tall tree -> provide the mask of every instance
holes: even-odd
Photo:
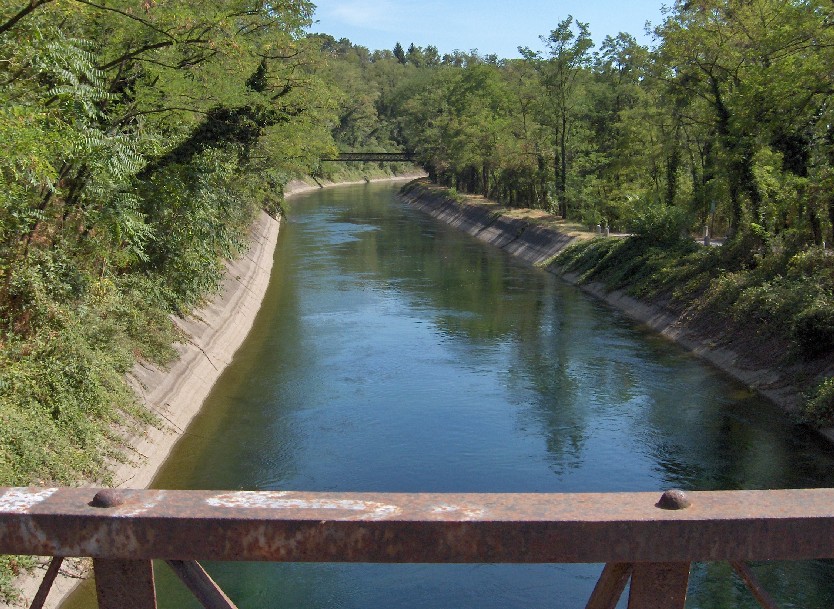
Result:
[[[394,57],[402,64],[407,63],[406,55],[404,50],[402,46],[399,42],[396,42],[393,51]]]
[[[574,95],[580,73],[589,66],[593,45],[587,23],[576,21],[570,16],[558,24],[548,37],[541,37],[547,48],[546,57],[525,47],[519,49],[524,58],[534,63],[539,72],[542,85],[547,93],[549,104],[543,114],[543,120],[551,125],[555,143],[553,159],[556,178],[555,182],[559,211],[563,217],[567,217],[568,211],[567,183],[568,175],[568,131],[576,106],[576,99]]]
[[[780,167],[771,168],[778,173],[787,172],[800,179],[807,178],[813,129],[832,92],[831,47],[831,9],[815,2],[768,0],[701,0],[697,2],[676,2],[671,14],[657,32],[662,39],[660,58],[668,68],[668,83],[693,104],[702,99],[709,109],[709,118],[727,167],[725,176],[730,204],[730,233],[735,234],[751,223],[768,224],[768,195],[762,184],[762,168],[756,167],[767,158],[766,149],[774,150],[781,159]],[[784,219],[790,223],[800,221],[808,225],[817,240],[821,238],[819,209],[808,208],[803,218]]]

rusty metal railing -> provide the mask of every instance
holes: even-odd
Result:
[[[198,560],[239,561],[406,563],[606,563],[587,606],[591,609],[614,608],[630,580],[628,609],[683,608],[691,562],[729,561],[764,607],[775,606],[745,564],[752,560],[795,560],[834,557],[834,489],[704,492],[667,491],[660,499],[653,493],[559,494],[408,494],[197,491],[0,488],[0,554],[55,556],[35,603],[42,602],[63,557],[92,557],[100,609],[156,609],[156,600],[151,559],[165,560],[206,607],[228,609],[234,606],[199,565]]]

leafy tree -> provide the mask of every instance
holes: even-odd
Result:
[[[590,51],[593,46],[587,24],[578,21],[574,24],[573,16],[569,16],[564,20],[546,37],[541,37],[549,52],[546,59],[539,53],[520,46],[519,50],[525,59],[531,62],[537,69],[549,103],[542,108],[542,121],[552,129],[554,144],[554,163],[556,194],[558,201],[559,213],[566,218],[568,213],[567,185],[568,175],[568,135],[570,123],[576,110],[576,100],[575,93],[579,75],[589,64],[591,58]]]
[[[751,223],[770,223],[767,196],[757,175],[757,159],[775,158],[758,154],[766,147],[773,149],[782,161],[773,170],[787,172],[800,179],[808,176],[812,134],[822,108],[826,107],[831,88],[830,27],[830,9],[804,2],[713,0],[694,3],[676,3],[672,13],[657,32],[662,38],[660,57],[670,70],[668,81],[690,105],[703,100],[727,169],[723,177],[726,181],[730,207],[730,233],[735,234]],[[820,241],[822,215],[820,205],[812,205],[802,219],[816,240]],[[796,217],[785,222],[801,221]]]
[[[423,49],[411,43],[409,46],[406,56],[407,63],[419,68],[425,65],[425,58]]]
[[[164,3],[118,0],[101,4],[78,0],[18,1],[0,7],[0,175],[0,482],[6,485],[104,479],[103,459],[113,457],[130,422],[152,418],[135,406],[124,378],[137,356],[162,361],[171,356],[171,312],[188,310],[218,283],[223,257],[239,251],[256,210],[273,206],[266,181],[278,190],[292,173],[309,171],[332,142],[329,130],[335,117],[334,94],[317,74],[322,56],[304,34],[314,7],[304,0],[288,3],[243,0]]]

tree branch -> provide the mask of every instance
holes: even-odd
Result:
[[[5,23],[0,26],[0,34],[1,34],[10,29],[18,22],[34,11],[39,7],[43,5],[55,1],[53,0],[30,0],[29,4]]]
[[[147,21],[129,13],[115,8],[97,4],[88,0],[72,0],[78,3],[86,5],[95,8],[99,10],[113,12],[140,23],[146,27],[159,33],[175,42],[176,42],[176,38],[170,33],[155,26]],[[53,0],[45,0],[49,2]]]
[[[164,41],[152,44],[146,45],[135,50],[125,54],[118,58],[98,67],[101,70],[107,70],[128,60],[134,58],[147,51],[168,47],[173,45],[175,41],[169,40]]]

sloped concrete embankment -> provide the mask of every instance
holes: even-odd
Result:
[[[134,433],[127,441],[127,462],[115,464],[112,470],[114,487],[145,488],[151,481],[191,421],[198,412],[211,389],[251,329],[269,283],[280,222],[262,211],[251,228],[248,251],[236,260],[227,262],[225,275],[217,295],[187,317],[172,320],[186,335],[185,342],[175,345],[178,358],[165,367],[139,361],[127,377],[141,403],[160,418],[162,425],[158,427],[149,426]],[[56,609],[83,578],[89,574],[87,561],[66,560],[44,604],[46,609]],[[42,564],[34,573],[20,576],[16,584],[21,593],[20,601],[10,605],[0,602],[0,607],[29,606],[37,591],[47,564]]]
[[[572,242],[573,238],[550,228],[542,227],[525,220],[510,218],[489,207],[454,201],[418,186],[401,195],[410,205],[449,225],[508,252],[531,264],[540,264],[550,259]]]

